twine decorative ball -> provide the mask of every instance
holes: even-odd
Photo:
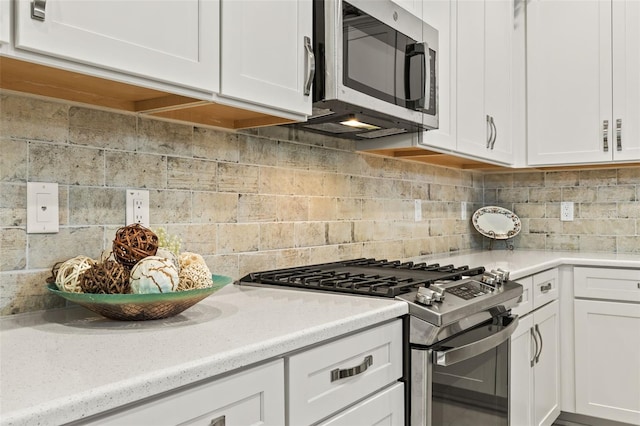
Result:
[[[170,260],[161,257],[151,256],[140,261],[132,268],[130,276],[130,282],[131,292],[135,294],[164,293],[176,291],[178,287],[179,276],[176,269]]]
[[[84,293],[115,294],[123,294],[130,293],[129,270],[124,266],[112,260],[108,260],[102,263],[96,263],[83,273],[80,281],[80,285]]]
[[[196,253],[184,252],[179,257],[180,266],[179,281],[179,285],[178,289],[181,291],[186,290],[204,288],[212,286],[213,284],[211,273],[202,256]]]
[[[86,256],[77,256],[62,263],[57,272],[55,282],[59,290],[69,292],[82,293],[82,289],[80,285],[80,281],[81,275],[95,264],[94,260]]]
[[[118,262],[131,269],[136,263],[145,258],[156,254],[158,247],[158,237],[153,231],[139,224],[133,224],[118,229],[113,242],[113,255]]]

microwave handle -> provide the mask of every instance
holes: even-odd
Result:
[[[405,58],[405,93],[407,98],[409,97],[410,61],[411,58],[415,56],[421,56],[425,59],[421,63],[422,67],[422,71],[424,90],[421,97],[414,101],[407,100],[407,107],[414,110],[419,110],[427,108],[426,101],[430,92],[430,84],[431,80],[427,74],[430,69],[430,62],[429,47],[426,42],[419,42],[408,46]]]

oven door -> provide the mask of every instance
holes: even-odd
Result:
[[[507,426],[509,421],[509,399],[510,337],[518,323],[517,316],[502,316],[427,348],[412,347],[411,398],[411,425],[443,426],[448,425],[465,426],[486,425]]]

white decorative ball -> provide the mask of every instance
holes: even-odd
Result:
[[[180,265],[178,256],[173,252],[168,249],[163,247],[159,247],[157,251],[155,256],[158,257],[164,258],[170,260],[175,267],[179,274],[180,272]]]
[[[136,263],[131,270],[130,281],[131,292],[137,294],[162,293],[177,291],[179,279],[177,270],[171,261],[165,258],[156,256],[149,256]]]

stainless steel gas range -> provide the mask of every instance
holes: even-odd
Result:
[[[517,304],[523,290],[521,285],[509,280],[509,272],[501,270],[486,271],[484,267],[473,267],[380,260],[363,258],[344,261],[252,273],[239,280],[240,285],[264,286],[315,291],[326,291],[348,295],[395,298],[406,302],[409,306],[408,329],[406,347],[409,368],[407,385],[407,424],[414,426],[429,425],[509,425],[509,338],[518,324],[517,316],[511,315],[510,309]]]

